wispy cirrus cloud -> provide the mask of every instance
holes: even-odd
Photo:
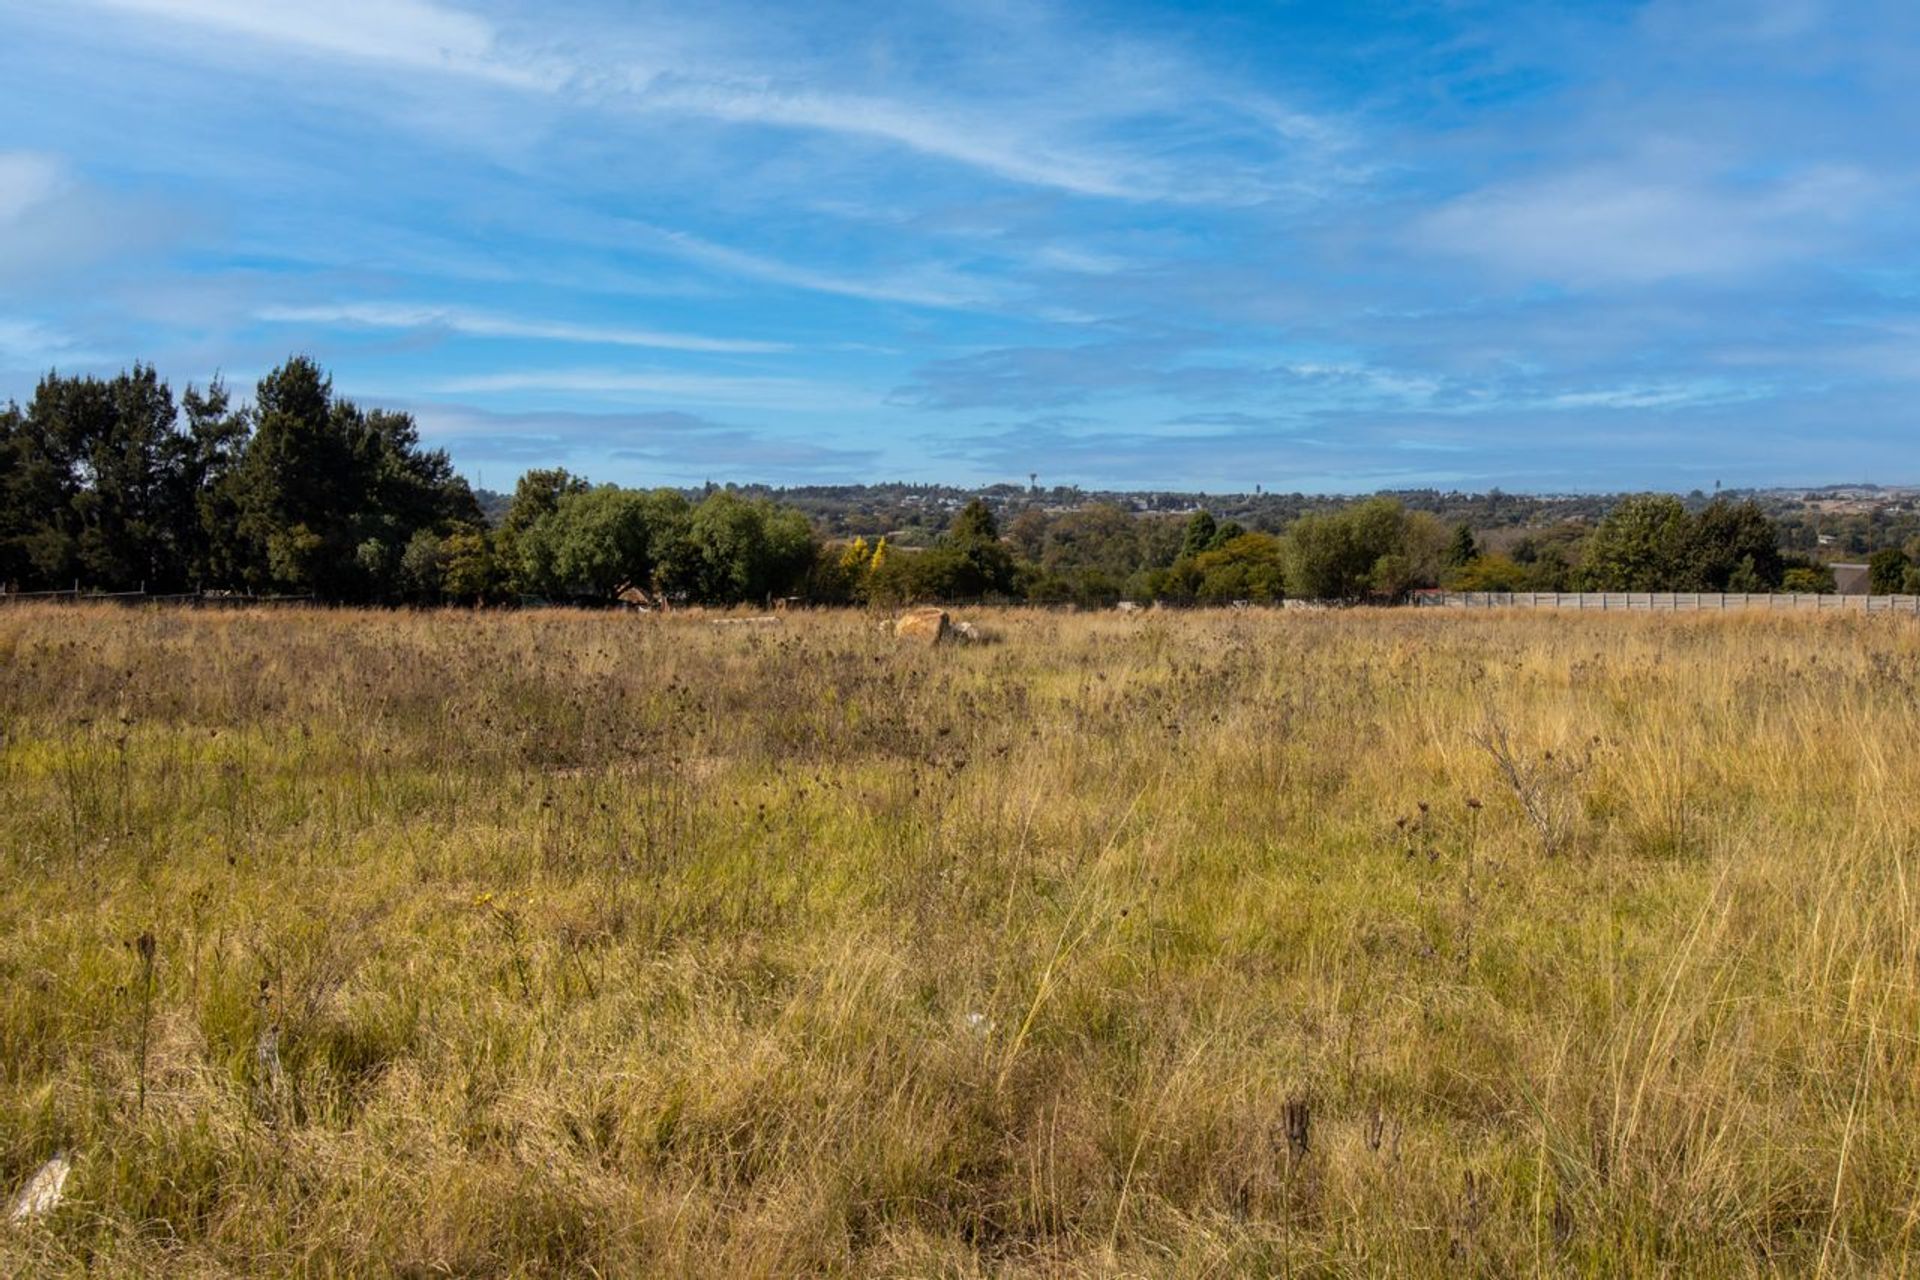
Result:
[[[737,277],[783,287],[874,301],[953,309],[967,308],[999,301],[1004,287],[998,283],[974,278],[935,265],[904,272],[875,274],[851,271],[831,271],[799,265],[759,253],[738,249],[683,231],[637,223],[627,227],[634,242]]]
[[[524,89],[556,89],[564,80],[564,70],[557,64],[542,65],[525,51],[504,48],[494,24],[472,12],[427,0],[333,0],[321,6],[300,0],[92,0],[95,4],[181,26],[211,29],[230,37],[250,39],[303,51],[314,56],[338,58],[474,77]]]
[[[0,367],[37,369],[47,365],[65,362],[88,364],[111,358],[90,350],[79,338],[37,320],[0,316]]]
[[[0,282],[19,286],[22,281],[43,280],[111,258],[149,252],[170,239],[179,220],[175,208],[147,198],[116,195],[89,183],[66,156],[41,150],[0,150]]]
[[[55,157],[32,151],[0,151],[0,226],[16,219],[35,207],[45,203],[67,185],[66,167]]]
[[[1031,410],[1142,396],[1167,401],[1268,404],[1287,398],[1301,405],[1357,404],[1395,407],[1433,402],[1446,388],[1445,379],[1361,362],[1270,352],[1257,356],[1202,335],[1122,337],[1071,346],[1001,348],[927,363],[915,371],[914,379],[893,392],[893,403],[950,411],[980,408]],[[1246,416],[1238,411],[1203,416],[1232,421]],[[1196,422],[1194,415],[1181,415],[1182,422]]]
[[[660,370],[633,370],[613,368],[569,368],[565,369],[528,369],[452,377],[433,383],[425,389],[438,394],[513,393],[540,392],[631,401],[636,399],[688,404],[776,408],[799,412],[875,407],[878,398],[859,387],[792,377],[746,375],[736,376],[699,374]]]
[[[398,302],[363,302],[343,304],[265,307],[256,313],[258,319],[271,323],[399,330],[426,330],[486,338],[514,338],[574,344],[624,346],[699,353],[758,354],[792,351],[791,343],[709,337],[627,327],[505,316],[458,307]]]
[[[550,411],[503,413],[469,406],[426,402],[409,406],[431,444],[450,449],[470,465],[516,467],[552,464],[582,456],[613,457],[646,464],[652,482],[692,483],[717,471],[734,478],[792,482],[867,473],[880,457],[879,450],[793,439],[778,432],[683,411],[571,412]]]
[[[1508,275],[1576,285],[1643,285],[1676,278],[1749,276],[1785,264],[1810,262],[1835,248],[1849,221],[1876,198],[1878,184],[1865,173],[1843,165],[1818,166],[1775,180],[1748,180],[1676,171],[1676,164],[1614,164],[1501,182],[1453,199],[1425,217],[1416,227],[1420,241],[1436,249],[1477,259]]]
[[[657,473],[674,447],[722,460],[730,443],[875,451],[898,475],[967,479],[1063,468],[1088,477],[1350,486],[1420,472],[1515,484],[1644,483],[1735,454],[1785,479],[1910,470],[1919,169],[1903,142],[1920,124],[1920,10],[1898,0],[1650,0],[1630,6],[1525,6],[1514,0],[1419,6],[1093,6],[1077,0],[868,8],[713,0],[697,9],[649,0],[343,0],[319,9],[285,0],[34,0],[0,7],[0,286],[16,361],[0,394],[23,395],[41,355],[70,367],[152,358],[177,377],[272,366],[292,343],[328,362],[341,386],[501,412],[572,411],[610,434],[521,435],[531,463],[543,440],[620,478]],[[719,425],[625,440],[613,420],[676,412]],[[940,450],[1005,429],[1004,449]]]
[[[573,99],[584,106],[638,114],[691,117],[732,125],[809,132],[888,146],[1016,183],[1085,197],[1182,203],[1241,203],[1303,188],[1301,170],[1317,154],[1348,149],[1348,131],[1303,109],[1217,84],[1213,76],[1166,57],[1114,59],[1113,74],[1052,88],[1071,69],[1057,63],[1015,99],[945,94],[922,87],[912,94],[853,90],[830,59],[799,69],[785,60],[770,68],[759,64],[766,56],[713,46],[690,20],[634,15],[672,57],[654,51],[642,63],[595,52],[592,37],[532,43],[469,10],[431,0],[345,0],[319,8],[298,0],[85,0],[182,29],[195,28],[297,51],[304,56],[452,75],[515,90]],[[1288,156],[1295,171],[1276,181],[1251,166],[1176,160],[1181,148],[1150,137],[1142,147],[1131,136],[1183,98],[1254,125],[1275,156]],[[1101,68],[1104,60],[1081,47],[1074,63]]]
[[[1142,172],[1137,162],[1089,148],[1061,146],[1011,127],[1006,117],[921,108],[886,98],[781,89],[767,85],[675,76],[654,82],[636,93],[633,104],[646,109],[700,115],[724,121],[818,131],[882,141],[1019,182],[1090,196],[1132,198],[1168,195],[1172,188]]]

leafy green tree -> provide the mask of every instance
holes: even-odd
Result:
[[[111,448],[114,409],[112,388],[94,377],[66,378],[55,373],[40,381],[28,410],[30,457],[38,463],[36,568],[96,584],[94,578],[104,570],[110,587],[121,588],[123,576],[111,562],[119,544],[117,513],[108,509],[90,483],[92,466]]]
[[[1143,578],[1146,573],[1165,568],[1176,562],[1184,544],[1185,522],[1174,517],[1150,515],[1132,519],[1134,553],[1130,578]]]
[[[1113,578],[1100,569],[1089,569],[1080,573],[1067,583],[1065,598],[1083,608],[1095,609],[1109,607],[1129,593],[1126,584]]]
[[[1765,590],[1779,582],[1783,569],[1778,529],[1753,500],[1736,504],[1716,498],[1690,518],[1682,551],[1683,562],[1675,568],[1675,576],[1658,589],[1706,591]],[[1761,585],[1745,588],[1731,586],[1737,573],[1743,582],[1756,582]]]
[[[1445,564],[1451,568],[1459,568],[1465,566],[1479,556],[1480,552],[1474,537],[1471,525],[1462,521],[1455,528],[1445,555]]]
[[[945,567],[945,589],[937,593],[942,598],[965,598],[1010,595],[1014,587],[1015,567],[1012,552],[1002,543],[994,516],[983,500],[975,499],[965,507],[936,549],[941,555],[922,567],[930,571],[937,564]]]
[[[420,529],[413,534],[401,556],[400,571],[403,585],[410,598],[422,603],[437,602],[443,594],[446,563],[445,541],[431,529]]]
[[[1298,518],[1288,530],[1282,544],[1288,594],[1300,598],[1356,600],[1376,591],[1393,591],[1413,572],[1413,560],[1408,554],[1408,515],[1396,500],[1376,497],[1339,511],[1309,513]]]
[[[1869,590],[1874,594],[1898,594],[1904,591],[1908,575],[1914,565],[1904,550],[1897,548],[1888,548],[1873,553],[1869,558]]]
[[[265,546],[267,581],[294,587],[312,586],[321,581],[330,549],[323,537],[303,523],[288,527],[271,529],[266,535]],[[357,566],[364,564],[365,558],[356,547],[352,562]]]
[[[1203,509],[1193,513],[1186,523],[1180,553],[1180,558],[1194,558],[1212,548],[1218,529],[1217,521],[1211,513]]]
[[[857,539],[855,544],[822,543],[816,549],[814,560],[806,575],[801,592],[807,601],[817,604],[850,604],[860,601],[865,588],[866,569],[871,559],[871,552],[866,547],[863,539]]]
[[[240,583],[245,555],[237,536],[239,513],[233,478],[252,434],[248,415],[235,409],[225,383],[216,377],[203,392],[189,385],[180,400],[187,427],[180,445],[182,457],[174,476],[178,491],[173,505],[180,514],[179,534],[187,567],[188,585],[199,587]]]
[[[953,545],[962,546],[985,542],[999,543],[999,528],[991,509],[983,500],[976,498],[967,503],[955,519],[946,536]]]
[[[917,563],[927,552],[894,550],[871,560],[861,588],[868,603],[883,605],[895,605],[930,598],[922,595]]]
[[[1574,565],[1582,559],[1591,530],[1577,522],[1563,521],[1546,528],[1529,533],[1517,540],[1512,549],[1512,559],[1525,570],[1526,586],[1517,589],[1536,591],[1563,591],[1573,589]]]
[[[0,562],[7,576],[48,584],[81,579],[95,587],[172,589],[199,579],[208,541],[198,499],[208,466],[203,454],[206,403],[196,394],[189,397],[191,431],[181,432],[173,394],[151,366],[137,365],[111,379],[46,375],[24,415],[10,405],[0,451]]]
[[[336,416],[330,381],[310,359],[294,358],[262,379],[255,390],[254,434],[232,481],[239,539],[244,547],[242,569],[250,585],[298,590],[328,589],[346,585],[345,569],[328,570],[328,561],[341,565],[357,562],[357,543],[342,516],[358,508],[360,495],[352,491],[352,453],[343,415]]]
[[[608,599],[627,581],[651,590],[664,590],[686,576],[688,505],[683,495],[671,490],[642,491],[609,485],[582,489],[564,481],[548,490],[559,492],[552,508],[517,536],[514,544],[520,557],[520,580],[524,587],[538,594]]]
[[[1477,555],[1464,564],[1449,571],[1444,584],[1451,590],[1469,592],[1509,592],[1531,590],[1527,582],[1527,568],[1508,556],[1497,554]]]
[[[138,365],[106,383],[86,378],[73,387],[76,435],[73,443],[87,483],[76,500],[83,515],[78,547],[80,573],[97,586],[126,591],[144,583],[178,585],[185,569],[175,532],[184,513],[172,510],[170,501],[178,491],[170,476],[180,457],[175,429],[177,411],[170,391],[151,366]]]
[[[1400,548],[1383,562],[1376,561],[1373,586],[1376,592],[1396,599],[1417,588],[1438,586],[1444,571],[1446,554],[1450,539],[1449,530],[1437,517],[1426,511],[1405,511],[1400,528]]]
[[[1123,579],[1141,565],[1146,557],[1142,544],[1143,524],[1125,509],[1109,503],[1095,503],[1057,516],[1048,527],[1039,563],[1047,574],[1071,581],[1090,572],[1108,579]]]
[[[570,594],[611,598],[623,582],[650,583],[656,564],[652,548],[652,532],[644,494],[639,491],[603,486],[563,498],[550,524],[558,534],[553,560],[555,578]]]
[[[1565,591],[1571,589],[1574,571],[1564,552],[1558,546],[1547,546],[1529,560],[1515,559],[1526,569],[1526,591]]]
[[[485,529],[468,525],[451,533],[442,541],[442,590],[448,600],[478,603],[500,599],[506,593],[506,578],[497,558],[492,540]]]
[[[15,478],[20,466],[22,419],[17,404],[10,402],[0,412],[0,590],[9,589],[20,581],[25,560],[18,543],[21,531],[17,524],[26,513],[15,507],[13,492]]]
[[[80,491],[79,468],[59,411],[66,387],[55,373],[41,380],[25,413],[10,405],[6,419],[6,444],[0,458],[0,538],[4,538],[3,560],[9,580],[35,586],[71,582],[76,577],[79,518],[74,501]]]
[[[1280,540],[1267,533],[1244,533],[1191,559],[1192,571],[1197,577],[1192,596],[1203,603],[1224,603],[1239,600],[1270,603],[1283,598],[1286,585],[1286,568]]]
[[[1723,589],[1728,592],[1743,594],[1757,593],[1766,591],[1769,585],[1762,575],[1753,556],[1749,555],[1743,557],[1729,577]]]
[[[1626,498],[1616,505],[1601,522],[1588,544],[1581,574],[1587,589],[1605,591],[1670,591],[1685,570],[1691,541],[1691,523],[1682,500],[1670,495],[1647,494]]]
[[[519,478],[512,498],[495,534],[495,555],[511,587],[523,593],[538,594],[551,588],[551,561],[540,559],[548,548],[527,545],[526,536],[543,518],[551,515],[566,494],[585,492],[591,487],[584,479],[574,476],[563,468],[529,470]]]
[[[252,584],[340,599],[379,598],[402,590],[399,572],[404,552],[417,531],[480,521],[478,503],[443,451],[422,451],[411,416],[380,410],[369,412],[334,396],[331,381],[310,358],[294,357],[262,379],[257,388],[253,435],[231,480],[244,571]]]
[[[899,556],[891,564],[889,573],[881,575],[883,593],[905,601],[952,601],[975,598],[979,593],[970,562],[960,551],[950,545],[942,543],[912,554]]]
[[[389,547],[403,548],[414,530],[427,527],[442,533],[455,523],[477,524],[483,518],[477,501],[465,479],[457,475],[445,450],[423,450],[412,415],[372,409],[359,418],[356,461],[367,476],[364,507],[355,517],[361,536],[376,536]]]
[[[1006,539],[1018,558],[1037,563],[1043,551],[1050,521],[1046,512],[1038,508],[1029,507],[1019,511],[1008,524],[1005,533]]]
[[[1368,585],[1375,596],[1390,600],[1398,600],[1421,584],[1422,576],[1412,557],[1404,552],[1392,552],[1377,558],[1368,579]]]
[[[687,553],[684,574],[699,598],[718,603],[748,602],[792,594],[800,589],[815,558],[815,536],[805,516],[794,508],[780,507],[766,500],[750,500],[722,488],[708,495],[692,512],[687,525]]]

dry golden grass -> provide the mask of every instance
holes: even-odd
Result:
[[[170,613],[7,608],[0,628],[0,1191],[10,1197],[57,1150],[73,1156],[60,1208],[0,1231],[0,1272],[135,1274],[895,1275],[1846,1274],[1910,1271],[1920,1213],[1919,631],[1909,619],[1385,614],[1004,615],[993,647],[902,648],[858,615],[795,615],[777,629],[577,614]]]

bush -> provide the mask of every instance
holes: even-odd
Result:
[[[1803,566],[1786,569],[1782,582],[1782,589],[1788,592],[1826,594],[1835,591],[1835,579],[1831,568],[1826,566]]]

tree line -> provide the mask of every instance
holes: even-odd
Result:
[[[253,405],[239,409],[222,382],[175,397],[151,366],[138,365],[114,378],[46,376],[25,408],[10,404],[0,415],[0,583],[52,588],[78,581],[96,589],[168,591],[215,588],[307,593],[338,600],[382,599],[397,593],[409,547],[420,534],[440,536],[478,527],[478,504],[444,452],[422,449],[410,415],[365,409],[334,395],[330,381],[312,361],[296,357],[259,380]]]
[[[1249,528],[1206,511],[1137,514],[1110,504],[1019,511],[1006,525],[977,497],[909,547],[881,535],[826,539],[806,511],[758,492],[596,486],[559,468],[528,471],[492,521],[444,451],[423,448],[411,415],[351,403],[312,359],[294,356],[259,381],[245,406],[219,381],[175,395],[150,365],[108,379],[48,373],[26,405],[0,409],[0,586],[166,592],[212,589],[305,595],[347,602],[501,602],[519,599],[604,600],[631,586],[658,600],[731,604],[794,596],[820,603],[998,600],[1100,605],[1124,598],[1200,604],[1297,598],[1393,601],[1416,589],[1769,591],[1831,589],[1830,570],[1781,546],[1781,530],[1756,503],[1641,495],[1616,501],[1598,522],[1564,521],[1486,546],[1474,529],[1383,496],[1294,515],[1282,528]],[[1873,557],[1874,590],[1920,588],[1920,571],[1904,550],[1886,549]]]
[[[0,409],[0,587],[55,590],[77,583],[101,592],[227,590],[304,595],[344,602],[500,601],[524,595],[604,599],[625,581],[644,582],[679,598],[728,603],[796,592],[813,566],[817,539],[801,513],[720,490],[695,503],[679,491],[592,487],[562,471],[529,472],[497,528],[485,521],[477,497],[443,451],[423,448],[410,414],[362,407],[334,393],[330,378],[309,358],[294,357],[258,381],[252,403],[238,407],[223,382],[175,395],[151,366],[139,365],[111,379],[49,373],[26,405]]]

